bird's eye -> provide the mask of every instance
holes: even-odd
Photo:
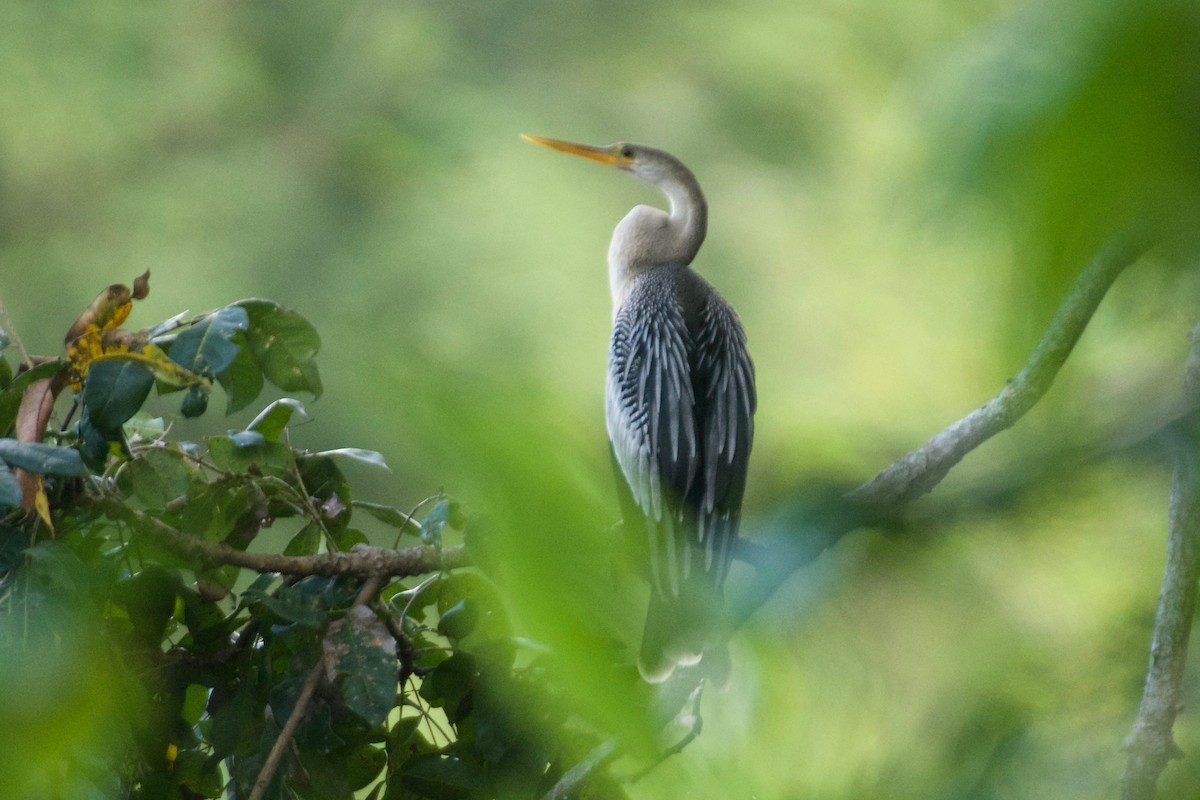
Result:
[[[623,158],[632,159],[634,156],[634,148],[630,145],[621,145],[620,153]]]

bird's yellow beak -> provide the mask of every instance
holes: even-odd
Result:
[[[551,138],[524,134],[520,134],[523,139],[530,142],[566,153],[586,158],[607,165],[627,169],[632,164],[633,158],[622,153],[621,145],[612,145],[605,147],[598,147],[569,142]]]

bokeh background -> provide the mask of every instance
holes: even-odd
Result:
[[[134,308],[133,327],[259,295],[299,310],[321,332],[324,393],[294,437],[304,447],[361,446],[383,451],[394,473],[353,475],[363,497],[408,506],[444,488],[481,516],[507,551],[497,579],[529,636],[555,644],[580,618],[635,641],[641,598],[593,557],[616,512],[603,425],[602,385],[610,312],[604,256],[612,227],[631,205],[660,199],[627,176],[522,144],[521,131],[600,144],[627,139],[670,149],[693,168],[710,198],[710,234],[696,265],[740,311],[757,365],[760,407],[746,508],[748,536],[809,495],[860,481],[993,395],[1021,366],[1075,275],[1110,237],[1132,226],[1162,242],[1119,280],[1047,398],[1021,423],[972,455],[916,508],[905,532],[860,531],[797,574],[734,640],[731,684],[704,697],[704,734],[629,791],[632,797],[1006,798],[1115,796],[1142,680],[1165,543],[1169,459],[1156,431],[1175,411],[1190,329],[1200,317],[1194,222],[1200,199],[1200,9],[1184,0],[677,2],[430,2],[426,0],[157,3],[18,1],[0,7],[0,295],[26,348],[54,355],[69,324],[103,287],[152,270],[151,295]],[[1194,757],[1167,770],[1164,795],[1190,797],[1200,773]],[[1188,706],[1176,729],[1184,752],[1200,753],[1200,722]],[[1193,657],[1188,697],[1200,697],[1200,661]],[[211,412],[198,430],[240,427]],[[598,693],[592,704],[619,710],[619,700]]]

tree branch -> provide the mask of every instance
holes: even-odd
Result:
[[[932,490],[965,455],[996,434],[1010,427],[1042,398],[1051,385],[1109,288],[1124,269],[1138,258],[1142,248],[1122,240],[1108,247],[1080,274],[1024,367],[992,400],[937,434],[924,444],[896,461],[850,495],[852,500],[868,509],[892,510],[911,501]]]
[[[306,713],[325,667],[325,654],[323,649],[315,665],[310,670],[292,711],[261,768],[247,800],[261,800],[277,770],[284,751],[293,739],[295,733]]]
[[[799,516],[782,521],[780,534],[769,543],[776,556],[756,572],[755,581],[730,605],[729,618],[734,627],[740,626],[792,573],[812,561],[849,531],[894,517],[904,506],[931,490],[971,451],[996,434],[1012,426],[1044,396],[1106,294],[1121,272],[1140,257],[1146,244],[1131,236],[1110,243],[1078,276],[1024,367],[991,401],[957,421],[847,495],[826,500],[815,508],[804,508]]]
[[[178,554],[202,565],[228,565],[264,573],[269,572],[296,575],[410,576],[458,568],[469,564],[469,558],[464,546],[441,548],[427,546],[392,549],[357,544],[350,550],[307,556],[288,556],[275,553],[250,553],[222,543],[209,542],[182,532],[154,517],[129,507],[116,498],[103,497],[99,501],[100,507],[109,518],[126,522],[138,531]]]
[[[1122,790],[1123,800],[1152,800],[1156,793],[1157,780],[1170,760],[1184,755],[1171,735],[1175,719],[1183,703],[1183,681],[1190,632],[1195,614],[1197,583],[1200,576],[1200,325],[1192,331],[1192,347],[1184,383],[1186,401],[1193,410],[1175,425],[1175,459],[1169,505],[1169,525],[1165,566],[1150,651],[1150,659],[1141,704],[1131,732],[1123,744],[1129,755]]]

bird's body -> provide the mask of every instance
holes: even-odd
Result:
[[[621,144],[598,148],[527,136],[535,142],[625,169],[662,190],[670,202],[670,212],[642,204],[632,209],[616,227],[609,250],[609,278],[613,304],[613,326],[606,385],[606,426],[618,469],[626,525],[643,530],[652,592],[638,664],[645,679],[655,682],[665,680],[678,664],[694,663],[711,643],[711,620],[727,573],[736,539],[752,437],[756,399],[753,369],[738,316],[713,287],[689,267],[704,238],[708,209],[696,179],[682,163],[665,152],[639,145]]]

